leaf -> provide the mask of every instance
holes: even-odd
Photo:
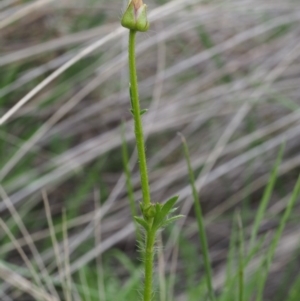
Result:
[[[140,111],[140,115],[142,116],[144,114],[148,111],[148,109],[144,109]]]
[[[161,225],[166,217],[170,212],[177,200],[178,200],[179,196],[175,196],[171,198],[161,207],[160,212],[158,212],[154,218],[153,224],[153,228],[158,229]]]
[[[178,207],[173,207],[169,212],[169,214],[173,213],[177,211]]]
[[[129,89],[130,99],[131,107],[133,107],[132,94],[131,84],[129,84]]]
[[[167,214],[169,214],[171,210],[177,201],[179,197],[180,196],[175,196],[171,198],[162,206],[160,214],[163,218],[167,216]]]
[[[161,227],[165,227],[170,224],[183,217],[185,216],[183,215],[179,215],[172,217],[164,221],[161,225]]]
[[[148,231],[149,230],[149,226],[147,222],[143,219],[139,217],[135,216],[134,218],[136,222],[140,224],[144,229]]]

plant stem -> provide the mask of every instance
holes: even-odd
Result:
[[[147,231],[146,240],[145,259],[144,257],[145,263],[145,273],[144,294],[144,301],[151,301],[152,297],[152,284],[153,266],[154,248],[155,236],[155,232],[151,231]]]
[[[140,107],[138,91],[138,85],[136,72],[135,53],[135,43],[136,31],[130,29],[129,38],[129,64],[130,86],[130,91],[132,110],[133,115],[134,119],[134,128],[137,148],[138,154],[141,184],[143,199],[143,203],[144,209],[151,205],[150,192],[146,159],[144,139],[142,123],[140,111]],[[152,295],[152,284],[153,270],[154,250],[155,236],[156,234],[154,230],[149,229],[146,233],[146,238],[144,260],[145,273],[144,294],[144,301],[151,301]],[[149,227],[152,225],[152,220],[148,220]]]
[[[148,175],[146,159],[144,140],[142,122],[141,120],[139,99],[137,77],[136,73],[135,52],[135,41],[136,31],[130,29],[129,38],[129,67],[131,98],[132,107],[134,119],[134,127],[138,154],[140,174],[141,180],[141,184],[143,199],[143,203],[146,207],[150,205],[150,193]]]

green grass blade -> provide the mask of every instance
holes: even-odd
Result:
[[[299,176],[296,184],[283,215],[280,221],[280,223],[275,234],[270,247],[267,254],[265,262],[265,267],[263,275],[261,281],[259,281],[258,293],[257,296],[256,301],[262,301],[263,292],[265,284],[275,252],[280,239],[286,224],[290,216],[292,210],[295,204],[300,192],[300,176]]]
[[[285,273],[281,280],[275,293],[276,298],[275,301],[278,301],[285,300],[287,296],[288,296],[293,299],[292,295],[296,292],[296,297],[297,295],[297,289],[299,294],[300,294],[300,282],[298,282],[298,289],[296,286],[296,290],[295,292],[293,288],[297,281],[300,275],[299,276],[297,272],[299,268],[297,264],[296,263],[298,259],[299,261],[300,250],[300,246],[299,244],[294,254],[290,257],[290,261],[289,263],[285,269]],[[285,289],[289,287],[289,290]],[[296,300],[300,300],[300,297]],[[292,283],[292,286],[289,285]],[[296,279],[295,275],[297,275]]]
[[[90,289],[88,283],[86,274],[85,269],[84,267],[80,269],[79,272],[80,281],[82,286],[82,291],[83,297],[85,301],[92,301],[91,298],[90,293]]]
[[[189,152],[187,144],[185,138],[181,135],[183,145],[184,153],[187,165],[192,192],[193,197],[194,201],[194,206],[196,214],[196,217],[198,225],[199,236],[201,244],[203,255],[204,265],[206,274],[207,284],[208,291],[210,300],[215,301],[216,300],[213,288],[213,280],[211,264],[209,253],[208,244],[205,229],[203,216],[201,207],[199,201],[198,195],[195,184],[194,174],[191,165]]]
[[[239,234],[239,241],[238,239],[239,245],[239,265],[238,280],[239,286],[238,297],[238,301],[243,301],[244,299],[244,238],[242,222],[240,214],[238,214],[237,218]]]
[[[296,301],[300,300],[300,275],[297,276],[295,280],[290,289],[288,293],[288,296],[287,301]]]
[[[129,162],[128,149],[125,136],[125,126],[123,122],[121,131],[122,137],[122,153],[123,165],[126,181],[127,192],[131,210],[132,218],[134,222],[135,226],[136,236],[137,241],[140,242],[140,234],[139,227],[134,217],[137,216],[137,211],[135,203],[133,186],[132,184],[131,177],[132,179],[131,172],[129,166]]]
[[[235,244],[237,240],[239,235],[238,230],[234,227],[232,232],[229,250],[229,253],[227,261],[226,273],[224,289],[221,296],[220,295],[219,301],[232,301],[232,295],[234,295],[236,291],[236,287],[239,275],[239,270],[234,272],[234,276],[232,273],[233,267],[235,262],[236,248]],[[252,249],[250,253],[245,257],[243,263],[243,267],[242,267],[244,271],[252,259],[257,253],[261,248],[266,238],[266,234],[265,236],[258,240],[258,241]],[[245,288],[244,289],[244,293],[246,293]],[[244,286],[247,284],[245,282]],[[245,294],[244,297],[245,300]]]
[[[268,184],[265,190],[261,201],[257,212],[252,230],[251,234],[250,243],[250,251],[253,246],[256,240],[259,228],[265,214],[267,206],[271,197],[272,192],[274,188],[278,173],[278,171],[282,158],[284,149],[283,145],[280,149],[278,156],[268,182]]]
[[[230,285],[231,281],[233,277],[233,269],[235,254],[235,248],[236,236],[237,236],[235,227],[232,228],[231,233],[229,245],[229,250],[227,256],[226,268],[226,272],[224,288],[223,293],[225,293],[228,289]]]

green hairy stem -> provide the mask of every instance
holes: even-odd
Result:
[[[139,166],[142,196],[142,201],[140,205],[142,217],[134,216],[135,222],[141,226],[145,230],[144,256],[144,269],[145,275],[144,284],[143,301],[151,301],[153,296],[152,284],[153,280],[154,252],[155,240],[157,231],[162,228],[182,217],[181,215],[169,217],[169,214],[174,211],[174,206],[179,196],[174,196],[166,201],[165,204],[158,203],[152,204],[151,199],[146,158],[144,137],[142,121],[142,115],[147,111],[140,108],[137,76],[136,72],[135,49],[135,45],[136,33],[145,31],[149,28],[149,24],[146,13],[146,5],[140,0],[131,0],[123,16],[121,25],[129,29],[129,43],[128,47],[129,59],[130,95],[131,101],[131,112],[133,115],[135,137],[138,155]],[[125,152],[124,160],[127,161]],[[131,204],[132,208],[135,205]],[[127,176],[129,174],[127,169]]]
[[[139,99],[137,77],[136,73],[135,50],[135,43],[136,31],[130,29],[129,38],[129,64],[130,86],[130,90],[132,106],[132,111],[134,119],[134,127],[138,154],[141,183],[143,198],[143,203],[145,206],[149,206],[151,202],[150,199],[150,193],[147,167],[145,150],[142,121],[141,118],[141,113]]]
[[[142,121],[141,118],[141,112],[139,100],[138,87],[137,76],[136,72],[135,51],[135,45],[136,31],[130,29],[129,36],[129,68],[130,84],[130,88],[132,111],[134,119],[134,128],[138,155],[141,184],[143,199],[143,204],[144,208],[151,205],[150,194],[147,165],[146,159],[144,138]],[[155,232],[151,230],[146,232],[145,261],[145,272],[144,295],[144,301],[150,301],[152,297],[152,280],[153,268],[154,252]]]

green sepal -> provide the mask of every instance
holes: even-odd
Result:
[[[148,30],[149,28],[149,24],[147,16],[147,7],[145,4],[143,7],[139,9],[138,15],[136,23],[136,30],[142,32],[144,32]]]
[[[122,17],[121,24],[124,27],[130,29],[136,30],[136,25],[135,12],[134,5],[131,3],[130,3],[127,8],[125,12]]]
[[[141,3],[139,7],[135,7],[135,4],[131,1],[130,1],[128,6],[122,17],[121,24],[122,26],[131,30],[143,32],[147,31],[149,28],[149,24],[147,16],[147,7],[145,4]]]

